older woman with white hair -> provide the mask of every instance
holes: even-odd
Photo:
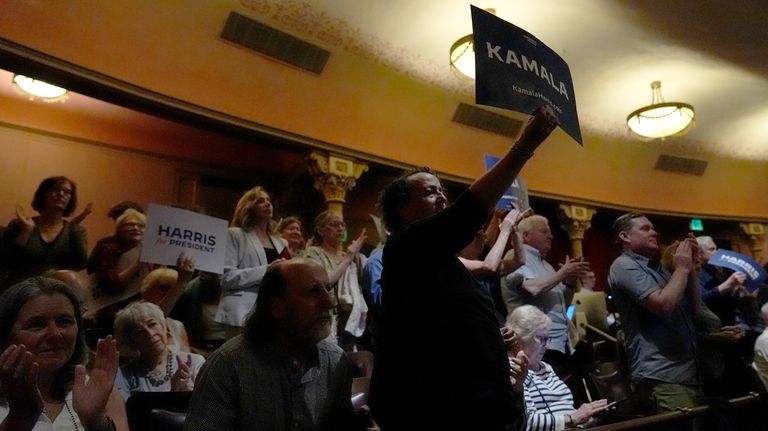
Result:
[[[197,374],[205,359],[200,355],[192,353],[182,353],[174,346],[169,345],[168,338],[169,333],[164,314],[157,305],[147,302],[134,302],[117,314],[115,321],[115,334],[120,344],[121,351],[127,349],[135,351],[138,355],[136,359],[120,367],[115,384],[124,399],[136,392],[192,391]]]
[[[550,365],[542,361],[549,339],[551,321],[549,317],[535,306],[524,305],[515,309],[508,317],[506,327],[514,333],[516,343],[511,343],[510,355],[517,353],[516,349],[517,345],[528,357],[528,372],[524,385],[527,415],[527,430],[561,430],[589,423],[597,415],[607,410],[610,406],[605,399],[583,404],[577,409],[574,408],[573,394],[563,381],[557,376]]]

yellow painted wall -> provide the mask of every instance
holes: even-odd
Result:
[[[0,147],[3,155],[0,159],[0,225],[6,225],[14,216],[15,205],[21,205],[29,216],[36,213],[31,207],[32,196],[40,183],[46,177],[64,175],[75,181],[78,189],[78,214],[88,202],[94,202],[94,213],[83,222],[89,236],[89,247],[93,246],[98,239],[112,234],[114,230],[112,221],[106,217],[107,210],[114,204],[123,200],[133,200],[145,205],[150,202],[169,204],[174,202],[174,186],[176,167],[172,162],[156,158],[37,134],[0,127]]]
[[[273,17],[237,1],[168,1],[136,0],[129,3],[76,0],[65,2],[0,2],[0,36],[7,39],[110,76],[161,93],[245,119],[384,158],[419,165],[427,164],[440,171],[471,179],[481,174],[483,153],[501,155],[510,142],[500,137],[452,123],[450,119],[461,97],[423,83],[342,50],[335,49],[321,77],[288,67],[218,39],[228,13],[233,10],[269,23]],[[703,178],[656,172],[652,169],[665,144],[641,144],[618,141],[609,142],[587,135],[583,149],[559,132],[536,155],[523,172],[531,191],[612,205],[679,213],[732,216],[747,219],[766,219],[768,203],[757,190],[767,178],[768,164],[713,159]],[[320,39],[311,41],[330,49],[330,44]]]

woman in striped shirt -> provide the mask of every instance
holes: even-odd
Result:
[[[518,348],[524,352],[528,358],[528,373],[524,385],[527,415],[527,431],[557,431],[589,423],[592,418],[608,409],[607,400],[603,399],[581,405],[578,409],[574,409],[572,393],[563,381],[556,375],[551,366],[542,360],[549,339],[550,321],[549,317],[537,308],[530,305],[524,305],[517,308],[507,317],[507,329],[513,332],[517,341],[511,349],[509,356],[514,357]]]

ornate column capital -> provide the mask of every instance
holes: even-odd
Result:
[[[346,192],[352,189],[356,185],[356,181],[363,173],[369,169],[368,164],[356,161],[333,154],[324,154],[313,150],[306,159],[309,171],[314,179],[314,187],[323,193],[328,210],[342,213],[345,200]]]
[[[571,241],[573,257],[583,257],[582,244],[586,230],[591,227],[591,220],[596,212],[594,208],[572,203],[561,203],[559,206],[559,213],[561,222],[561,226],[568,234]]]
[[[561,227],[568,232],[571,239],[583,239],[585,231],[591,227],[591,219],[597,211],[593,208],[587,207],[582,205],[567,203],[561,203],[559,206],[559,211],[561,218]]]

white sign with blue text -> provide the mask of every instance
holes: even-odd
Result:
[[[753,291],[761,286],[765,281],[768,276],[762,266],[752,259],[744,255],[729,250],[717,249],[707,262],[712,265],[728,268],[746,274],[745,286],[751,291]]]
[[[183,253],[194,258],[196,269],[219,274],[223,272],[228,224],[226,220],[212,217],[181,209],[155,204],[149,204],[147,216],[147,223],[141,257],[141,261],[166,265],[175,265],[179,256]]]

